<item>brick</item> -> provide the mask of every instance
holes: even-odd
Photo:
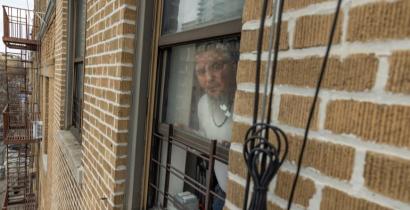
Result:
[[[234,181],[230,180],[228,180],[226,196],[227,201],[228,200],[238,207],[242,207],[243,203],[244,194],[245,190],[244,187]]]
[[[393,53],[389,60],[390,65],[389,72],[389,77],[388,82],[386,88],[387,91],[390,91],[395,93],[399,93],[410,94],[410,51],[398,51]]]
[[[306,126],[311,106],[313,101],[313,97],[283,94],[281,97],[280,103],[279,114],[278,118],[279,122],[292,126],[303,128]],[[316,130],[318,129],[318,107],[316,107],[312,120],[311,129]],[[316,106],[318,106],[320,100],[319,100]]]
[[[245,163],[243,154],[241,153],[236,152],[232,150],[229,153],[229,171],[240,176],[244,178],[246,178],[247,174],[247,167]]]
[[[285,11],[292,10],[294,10],[306,7],[316,3],[319,3],[327,1],[328,0],[287,0],[286,2],[285,0],[284,9]]]
[[[258,30],[243,30],[241,34],[240,52],[252,52],[257,50]],[[281,26],[281,33],[280,42],[279,46],[280,50],[287,50],[289,47],[288,41],[287,22],[283,22]],[[270,27],[265,27],[264,32],[262,50],[266,52],[269,48],[270,31]]]
[[[304,158],[302,162],[302,166],[307,167],[311,167],[315,169],[328,176],[329,176],[344,180],[350,180],[353,170],[354,163],[355,151],[352,147],[326,142],[321,141],[313,139],[309,139],[306,146]],[[303,139],[303,137],[299,136],[291,135],[287,135],[289,144],[289,147],[287,159],[295,163],[298,161],[299,156]]]
[[[237,83],[255,83],[256,71],[256,62],[254,61],[245,60],[241,60],[238,62],[237,73]],[[266,62],[261,62],[261,69],[260,74],[261,72],[260,80],[260,84],[264,84],[265,78],[265,74]]]
[[[251,117],[253,116],[253,112],[254,96],[255,94],[253,93],[241,91],[237,91],[235,97],[234,108],[234,112],[235,114],[244,116]],[[262,100],[262,96],[263,95],[259,94],[259,113],[261,113],[262,107],[262,103],[261,105]]]
[[[233,121],[232,130],[232,142],[237,143],[243,143],[246,135],[246,133],[250,127],[250,125],[244,123],[234,122]]]
[[[391,210],[391,209],[384,207],[366,200],[358,198],[353,197],[348,194],[338,190],[329,187],[325,187],[322,192],[322,198],[320,208],[322,210],[367,210],[365,209],[372,210]]]
[[[306,48],[311,47],[324,46],[328,43],[330,32],[334,17],[333,13],[332,15],[319,15],[305,16],[301,17],[296,20],[294,43],[294,48]],[[333,44],[337,44],[340,43],[341,37],[341,28],[343,17],[340,13],[338,20],[334,37]]]
[[[329,103],[327,107],[325,123],[325,128],[335,133],[353,134],[361,138],[366,141],[372,141],[378,143],[387,144],[400,147],[410,147],[410,141],[408,141],[408,137],[410,134],[409,126],[410,128],[410,106],[394,105],[388,105],[376,104],[368,102],[361,102],[350,100],[336,100]]]
[[[331,57],[328,61],[327,67],[322,85],[323,88],[330,89],[350,91],[361,91],[371,89],[374,85],[378,68],[378,61],[374,54],[354,54],[342,60],[336,57]],[[307,57],[309,58],[297,59],[284,59],[279,61],[277,72],[276,83],[286,85],[315,88],[319,77],[323,59],[322,57]]]
[[[252,0],[245,0],[243,10],[242,22],[247,22],[245,21],[260,19],[262,10],[261,12],[262,2],[264,1]],[[268,4],[267,8],[269,8],[266,12],[267,16],[271,16],[272,14],[272,1],[274,0],[268,0]]]
[[[410,10],[410,1],[406,0],[399,0],[401,1],[390,2],[380,1],[380,2],[368,4],[351,9],[349,13],[349,21],[347,35],[347,40],[352,42],[355,41],[367,41],[393,39],[401,39],[410,37],[410,17],[407,12]]]
[[[402,201],[406,203],[410,203],[410,161],[406,159],[403,159],[371,152],[366,153],[366,161],[364,173],[365,185],[370,189],[374,191],[384,195],[388,197]]]
[[[312,198],[316,191],[316,189],[313,181],[309,179],[307,179],[303,177],[299,177],[296,190],[295,193],[293,202],[301,205],[307,207],[309,204],[309,200]],[[275,193],[276,194],[280,197],[286,200],[288,200],[290,195],[291,189],[292,184],[294,179],[294,174],[287,172],[279,172],[277,176],[277,180],[276,184]]]
[[[267,210],[284,210],[284,209],[273,203],[269,201],[268,200]]]

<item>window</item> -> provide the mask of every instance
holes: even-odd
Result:
[[[73,37],[73,64],[72,66],[73,70],[72,85],[73,89],[72,112],[71,121],[73,134],[78,138],[76,139],[81,139],[81,123],[82,114],[81,114],[83,98],[83,88],[84,66],[84,59],[85,37],[85,0],[75,0],[73,8],[74,8],[73,25],[73,33],[70,34],[74,35]]]
[[[48,87],[50,87],[50,79],[47,77],[41,77],[41,81],[40,85],[42,90],[41,101],[40,112],[42,116],[43,123],[42,130],[43,137],[42,142],[42,149],[44,154],[47,154],[48,144],[48,135],[44,135],[49,133],[48,132],[49,114],[49,113],[53,113],[49,110],[50,105],[49,102],[50,100],[49,95],[50,97],[49,91],[52,90]]]
[[[231,137],[232,112],[236,87],[236,70],[239,57],[239,37],[241,29],[242,0],[233,1],[229,0],[169,0],[162,2],[162,25],[158,44],[157,87],[151,150],[148,193],[148,208],[187,209],[205,209],[222,210],[224,203],[227,179],[228,150]]]

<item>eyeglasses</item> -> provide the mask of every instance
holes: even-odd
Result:
[[[204,76],[205,75],[207,71],[211,74],[219,72],[223,69],[226,64],[230,62],[231,61],[224,60],[220,60],[218,61],[210,62],[210,63],[204,66],[199,67],[201,68],[196,68],[195,70],[197,75],[202,76]]]

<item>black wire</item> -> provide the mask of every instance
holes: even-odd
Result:
[[[262,7],[261,17],[258,34],[257,47],[257,58],[256,62],[255,83],[255,95],[254,99],[253,116],[253,124],[257,123],[258,116],[259,98],[259,86],[260,80],[261,58],[264,28],[267,9],[267,1],[269,0],[263,0]],[[251,175],[249,171],[248,172],[246,181],[245,192],[245,199],[243,207],[243,209],[246,209],[247,207],[248,198],[249,194],[250,181]],[[255,131],[256,127],[253,131],[254,133]],[[252,142],[252,146],[253,148],[253,144]]]
[[[246,165],[248,168],[253,180],[254,184],[251,202],[249,206],[249,210],[267,210],[267,194],[269,183],[277,173],[284,161],[288,151],[288,143],[287,138],[284,132],[275,126],[264,123],[256,123],[246,132],[246,139],[244,149],[244,156]],[[271,144],[267,138],[262,137],[264,132],[272,132],[276,137],[276,144]],[[265,157],[265,160],[261,160],[260,156]],[[251,146],[256,141],[258,145]],[[256,132],[252,131],[256,128]]]
[[[261,57],[261,49],[263,37],[263,30],[267,7],[266,1],[263,2],[261,18],[258,39],[257,60],[255,90],[254,112],[253,125],[247,132],[243,152],[246,164],[248,168],[248,174],[245,191],[245,196],[243,209],[246,210],[248,206],[247,205],[249,193],[250,179],[252,177],[254,185],[249,210],[267,210],[267,193],[269,184],[275,175],[277,174],[287,155],[288,149],[288,140],[286,134],[280,129],[274,126],[270,125],[272,108],[271,107],[273,95],[273,91],[280,43],[281,25],[284,1],[282,0],[279,6],[279,16],[276,28],[274,60],[273,61],[272,76],[269,97],[270,97],[268,111],[267,122],[265,123],[257,123],[258,108],[259,102],[260,69]],[[269,142],[269,134],[271,131],[274,135],[276,142],[274,145]],[[258,145],[254,145],[256,141]]]
[[[266,17],[267,3],[268,0],[263,0],[262,10],[261,17],[258,34],[257,47],[257,57],[256,64],[255,85],[255,95],[254,99],[253,116],[253,123],[254,125],[257,121],[258,117],[259,97],[259,87],[260,79],[261,59],[262,50],[263,38],[264,26]]]
[[[328,61],[329,56],[331,48],[333,43],[333,39],[336,28],[338,18],[340,10],[342,0],[338,0],[334,19],[329,38],[325,56],[321,67],[321,70],[317,84],[316,91],[315,89],[315,94],[311,107],[305,131],[302,145],[298,160],[297,171],[293,182],[292,187],[291,193],[288,201],[288,205],[287,209],[290,210],[295,192],[297,183],[300,173],[303,157],[307,142],[309,132],[311,123],[313,118],[313,115],[317,101],[321,86],[324,75]]]
[[[282,0],[281,2],[280,0],[278,19],[276,29],[275,43],[274,54],[273,64],[272,68],[271,83],[269,99],[267,117],[267,123],[270,124],[271,120],[272,104],[274,87],[275,83],[277,67],[280,42],[281,29],[282,19],[283,10],[284,6],[284,1],[286,0]],[[265,134],[268,135],[268,134],[269,133]]]

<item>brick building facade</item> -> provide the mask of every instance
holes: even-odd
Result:
[[[38,35],[41,47],[39,52],[41,73],[37,87],[40,97],[44,137],[41,143],[38,202],[39,209],[143,209],[150,205],[149,186],[151,173],[154,136],[156,118],[161,52],[172,44],[162,37],[160,29],[167,15],[158,9],[164,7],[163,1],[131,0],[104,1],[100,0],[75,1],[67,0],[35,0],[35,10],[43,14],[42,21],[36,20],[41,29]],[[294,209],[328,210],[333,209],[410,209],[410,143],[409,139],[410,111],[410,0],[344,0],[325,77],[314,117],[293,205]],[[277,76],[272,109],[272,122],[285,131],[289,138],[289,152],[287,160],[268,188],[268,209],[286,209],[288,199],[309,111],[334,14],[336,0],[287,0],[284,9]],[[237,67],[231,143],[229,150],[228,182],[224,209],[242,209],[245,185],[247,173],[242,154],[245,132],[252,123],[257,39],[261,9],[260,1],[244,0],[239,32],[231,33],[240,39],[239,60]],[[262,58],[265,68],[269,47],[269,30],[272,23],[272,12],[269,8]],[[80,125],[75,124],[76,99],[81,104]],[[83,14],[84,34],[81,34],[80,21],[77,14]],[[200,33],[198,40],[212,38]],[[84,50],[78,57],[76,49]],[[77,42],[83,38],[83,45]]]

